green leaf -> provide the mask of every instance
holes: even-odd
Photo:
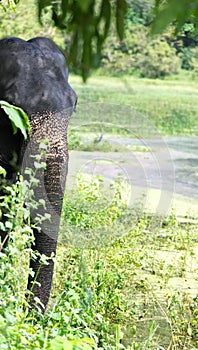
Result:
[[[32,130],[31,129],[28,117],[26,113],[20,108],[12,105],[5,101],[0,100],[0,105],[1,107],[5,112],[8,116],[11,122],[13,128],[13,132],[15,135],[17,131],[19,128],[23,135],[25,140],[27,139],[27,131],[29,132]]]
[[[78,5],[84,13],[86,13],[92,1],[93,0],[82,0],[84,1],[80,0],[77,0]]]
[[[190,325],[188,325],[187,332],[190,337],[192,336],[192,327],[191,329]]]
[[[126,0],[117,0],[116,9],[116,27],[118,35],[121,41],[123,39],[124,35],[124,29],[125,17],[127,10],[127,5],[128,7]]]
[[[175,26],[177,32],[185,23],[187,21],[191,19],[195,16],[196,18],[195,14],[198,9],[198,0],[191,1],[187,0],[180,0],[179,2],[174,0],[169,0],[164,3],[162,0],[156,0],[155,5],[155,11],[154,9],[155,18],[152,24],[151,29],[152,34],[157,34],[163,32],[163,31],[168,25],[172,24],[176,25]]]
[[[103,42],[106,38],[108,34],[110,26],[111,16],[111,5],[109,0],[103,0],[101,6],[101,10],[100,15],[98,20],[98,24],[103,18],[105,23],[104,27],[104,31],[102,35],[102,37],[100,34],[100,38],[102,38],[101,42]]]
[[[52,1],[50,0],[38,0],[38,15],[40,23],[41,21],[41,15],[42,11],[45,7],[50,6],[52,5]]]
[[[95,342],[93,339],[89,338],[85,338],[73,340],[69,340],[64,338],[65,337],[58,336],[51,340],[49,348],[51,350],[90,350],[94,348],[95,348]]]
[[[1,165],[0,168],[0,175],[2,175],[5,179],[6,175],[6,171]]]
[[[49,349],[52,350],[64,350],[65,348],[65,346],[67,346],[66,350],[72,350],[73,346],[68,340],[60,336],[58,336],[54,338],[50,343],[50,345]]]
[[[66,0],[62,0],[61,6],[62,14],[62,18],[63,20],[66,16],[68,8],[68,2],[70,1]]]

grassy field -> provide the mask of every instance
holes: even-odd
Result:
[[[137,350],[197,349],[198,325],[198,299],[197,295],[198,281],[197,277],[198,263],[198,227],[197,216],[187,216],[179,221],[173,213],[167,217],[153,216],[142,212],[141,206],[132,210],[126,206],[127,187],[118,182],[109,188],[103,187],[103,180],[99,177],[93,179],[79,174],[77,188],[68,192],[64,202],[59,247],[57,252],[56,267],[52,292],[47,312],[44,316],[38,311],[27,314],[26,303],[24,297],[27,274],[27,260],[31,238],[31,231],[26,222],[21,224],[22,213],[27,214],[27,209],[23,207],[22,195],[18,199],[13,189],[6,203],[13,202],[9,218],[14,218],[10,232],[12,239],[6,253],[1,252],[0,319],[0,343],[2,349],[92,350],[116,350],[120,349]],[[113,193],[110,200],[108,193]],[[21,193],[19,185],[17,194]]]
[[[103,133],[108,132],[135,136],[139,137],[150,137],[162,135],[198,135],[198,101],[197,99],[198,89],[196,81],[158,80],[153,80],[129,78],[115,78],[105,77],[90,78],[87,84],[82,84],[80,78],[72,76],[69,81],[78,95],[78,104],[77,113],[72,118],[70,128],[74,128],[80,131],[94,131]]]
[[[79,173],[74,189],[68,188],[63,207],[60,235],[52,293],[46,314],[42,315],[40,311],[28,313],[25,295],[32,230],[28,221],[28,204],[25,208],[21,184],[8,189],[8,194],[0,209],[8,205],[10,209],[6,230],[11,239],[6,254],[0,251],[0,349],[53,350],[198,350],[198,218],[196,207],[184,211],[184,197],[168,216],[152,215],[142,209],[141,199],[136,207],[129,209],[126,200],[129,189],[126,184],[118,179],[107,186],[103,177],[89,177]],[[198,136],[198,89],[197,78],[188,73],[161,80],[140,79],[133,77],[123,77],[117,78],[97,76],[91,78],[84,85],[79,77],[70,76],[70,82],[78,96],[77,112],[72,116],[69,128],[69,150],[107,152],[151,152],[145,145],[132,145],[130,149],[124,144],[118,147],[108,141],[110,136],[131,138],[142,140],[149,138],[162,138],[166,136]],[[58,44],[63,45],[64,39],[60,33],[49,25],[47,13],[43,19],[45,24],[43,28],[35,21],[36,11],[34,0],[21,0],[15,12],[10,11],[1,14],[1,36],[18,36],[27,39],[34,36],[47,35],[55,39]],[[157,196],[156,190],[151,190],[151,197]],[[98,141],[103,135],[103,143]]]
[[[197,294],[198,282],[197,278],[198,262],[197,256],[198,248],[198,227],[197,216],[187,216],[179,221],[174,213],[166,217],[154,216],[141,212],[141,205],[132,209],[125,206],[126,194],[128,190],[122,183],[115,189],[104,189],[102,179],[88,178],[84,175],[73,192],[69,192],[65,201],[63,212],[59,255],[54,290],[75,291],[76,307],[80,311],[77,318],[79,327],[86,328],[90,335],[97,337],[97,345],[99,349],[196,349],[198,332],[198,303]],[[104,194],[113,191],[114,196],[110,201]],[[70,303],[70,296],[66,293],[65,297]],[[65,270],[64,280],[62,274]]]
[[[75,288],[79,291],[79,279],[82,283],[83,303],[87,303],[86,316],[82,316],[89,328],[89,317],[91,312],[95,335],[100,335],[98,341],[99,349],[196,349],[197,345],[198,326],[197,273],[198,266],[197,253],[197,239],[198,227],[196,214],[182,211],[183,219],[178,220],[174,213],[166,218],[146,214],[132,209],[112,215],[110,206],[104,206],[106,213],[98,205],[98,197],[93,195],[97,188],[92,177],[88,186],[84,188],[84,193],[89,189],[86,200],[81,202],[79,198],[83,198],[82,193],[68,192],[68,203],[64,207],[63,216],[66,229],[70,253],[66,252],[60,247],[61,265],[64,258],[69,260],[71,264],[67,281],[75,281]],[[77,112],[71,121],[70,130],[71,149],[112,152],[112,146],[106,142],[100,143],[94,142],[99,135],[107,136],[111,134],[143,139],[167,136],[198,135],[198,108],[197,96],[198,90],[196,82],[192,81],[173,80],[155,81],[130,78],[124,79],[99,77],[90,79],[87,85],[82,84],[78,78],[71,76],[71,83],[79,97]],[[134,151],[146,152],[150,150],[141,148]],[[81,276],[75,280],[76,268]],[[64,242],[64,229],[61,229],[61,236]],[[86,145],[82,142],[85,138],[89,140]],[[62,290],[66,289],[63,282],[61,286]],[[119,151],[126,151],[123,146]],[[177,215],[181,213],[177,209]],[[118,202],[115,206],[120,207]]]
[[[32,231],[26,220],[21,224],[21,217],[27,217],[27,210],[24,206],[21,185],[11,191],[6,203],[12,203],[9,219],[10,223],[7,228],[12,238],[7,255],[1,252],[0,285],[0,349],[89,350],[93,349],[104,350],[182,350],[197,350],[198,333],[198,217],[196,212],[183,212],[180,218],[174,210],[167,216],[152,215],[142,209],[141,201],[133,208],[127,206],[128,185],[118,178],[107,186],[102,176],[88,176],[81,173],[76,176],[74,188],[68,188],[64,201],[58,251],[52,293],[47,311],[44,316],[39,312],[27,313],[24,295],[27,276],[27,260]],[[95,142],[100,135],[109,135],[124,136],[142,139],[148,137],[162,137],[166,135],[198,135],[198,108],[197,95],[198,89],[195,82],[189,82],[173,80],[158,81],[140,80],[133,78],[124,79],[99,77],[90,79],[87,85],[82,84],[79,78],[72,76],[70,81],[79,98],[77,112],[71,119],[69,135],[69,149],[85,149],[84,139],[89,139],[86,145],[89,151],[112,151],[112,146],[107,142],[102,144]],[[145,146],[133,150],[143,152],[150,152]],[[124,147],[118,151],[127,152]]]

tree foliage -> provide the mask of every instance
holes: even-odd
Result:
[[[189,22],[194,23],[196,27],[198,24],[198,0],[182,0],[178,1],[172,0],[155,0],[155,18],[152,24],[152,32],[157,33],[162,32],[168,25],[173,23],[177,32],[182,28],[185,23]]]
[[[153,40],[149,38],[149,34],[161,34],[170,23],[173,30],[166,29],[166,41],[171,48],[166,63],[166,68],[164,72],[171,72],[176,70],[177,65],[174,55],[177,54],[181,59],[183,68],[190,70],[197,66],[196,59],[196,48],[198,40],[197,36],[198,20],[198,0],[181,0],[179,4],[177,0],[75,0],[37,0],[36,3],[38,16],[40,23],[45,25],[41,35],[49,36],[49,31],[45,32],[47,17],[47,27],[50,28],[49,23],[53,24],[55,28],[53,34],[51,29],[50,35],[61,47],[65,51],[69,65],[75,72],[82,75],[84,82],[93,68],[98,68],[101,64],[101,59],[104,55],[109,57],[109,51],[112,59],[106,66],[115,61],[111,67],[119,66],[115,70],[126,73],[131,72],[136,68],[139,69],[140,74],[146,75],[138,67],[136,63],[137,59],[144,61],[141,57],[133,57],[135,48],[143,46],[142,53],[146,51],[150,44],[149,52],[153,51],[150,60],[154,55],[155,45],[149,43]],[[18,10],[18,2],[24,2],[21,0],[2,0],[0,3],[4,9],[15,6]],[[138,38],[144,29],[146,32],[147,41],[143,40],[144,44],[140,42],[136,42],[133,49],[131,42],[135,34]],[[136,28],[134,33],[130,33],[128,29],[133,24],[137,26],[142,25],[143,28],[138,35]],[[160,59],[160,50],[167,52],[165,49],[166,43],[162,42],[157,50]],[[6,26],[7,30],[5,34],[10,36],[12,24]],[[171,68],[171,56],[174,60],[174,69]],[[23,31],[23,36],[27,36],[27,27]],[[20,32],[13,35],[21,35]],[[160,68],[157,72],[163,72]],[[107,50],[107,47],[110,41],[110,45]],[[29,32],[32,32],[32,26]],[[129,45],[130,49],[126,49]]]
[[[68,50],[70,60],[74,67],[81,71],[84,80],[86,80],[90,72],[90,68],[94,68],[99,66],[104,43],[107,38],[110,34],[111,24],[112,20],[115,19],[116,25],[116,29],[119,39],[122,41],[124,37],[124,31],[127,21],[135,23],[140,23],[147,26],[151,24],[152,32],[156,34],[161,32],[170,24],[174,25],[177,31],[181,30],[184,25],[189,22],[195,27],[198,23],[198,0],[181,0],[180,2],[173,0],[117,0],[113,1],[109,0],[83,0],[60,0],[55,2],[51,0],[38,0],[39,10],[39,17],[42,18],[42,13],[48,6],[52,6],[52,18],[56,26],[63,28],[71,33],[71,39]],[[189,66],[192,66],[189,60]]]
[[[135,24],[142,24],[147,26],[151,23],[153,18],[154,0],[128,0],[128,7],[127,12],[126,21],[129,21]]]
[[[70,33],[71,37],[69,44],[68,52],[69,60],[73,65],[79,69],[84,80],[86,80],[89,74],[90,69],[97,67],[99,63],[104,42],[108,36],[112,19],[115,18],[116,30],[121,41],[123,39],[124,31],[124,21],[127,9],[127,0],[117,0],[113,2],[109,0],[83,0],[85,1],[77,0],[63,0],[59,1],[43,0],[38,0],[38,12],[40,21],[42,22],[42,13],[50,9],[52,15],[52,19],[57,27],[65,30]]]
[[[102,61],[102,75],[106,72],[110,73],[112,75],[116,75],[125,74],[130,75],[134,74],[143,77],[154,78],[160,78],[177,72],[181,65],[181,60],[176,53],[176,49],[168,43],[165,36],[160,35],[153,37],[150,34],[148,28],[140,24],[134,24],[129,22],[125,30],[125,38],[122,43],[118,43],[115,36],[109,37],[104,47],[104,53]]]

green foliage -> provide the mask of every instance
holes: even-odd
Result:
[[[28,40],[34,37],[39,36],[44,36],[49,37],[55,41],[59,46],[63,47],[65,37],[63,37],[62,33],[55,28],[50,24],[50,17],[48,13],[43,14],[43,26],[41,26],[38,20],[37,7],[37,2],[33,0],[20,0],[20,1],[15,8],[7,8],[5,13],[0,7],[0,25],[1,23],[0,34],[1,38],[6,37],[19,37],[25,40]]]
[[[68,131],[68,146],[69,150],[78,149],[81,143],[81,140],[77,132],[74,131],[69,128]]]
[[[127,12],[126,21],[133,22],[131,23],[138,24],[149,25],[152,19],[153,15],[152,11],[154,6],[154,1],[152,0],[129,0],[128,3],[128,8]]]
[[[160,45],[161,49],[156,50],[160,56],[163,50],[167,52],[167,60],[163,55],[164,69],[160,68],[158,77],[166,75],[171,71],[176,72],[179,62],[175,56],[172,46],[176,47],[177,53],[181,53],[182,62],[181,67],[185,69],[194,69],[194,65],[191,65],[191,49],[196,46],[197,40],[196,20],[198,9],[197,0],[192,3],[188,0],[182,0],[182,5],[176,4],[174,0],[167,1],[141,0],[136,1],[117,0],[113,2],[109,0],[100,0],[100,2],[93,0],[80,1],[68,0],[60,0],[55,2],[51,0],[45,1],[41,0],[36,3],[32,0],[21,0],[17,6],[14,5],[19,1],[8,1],[0,2],[4,9],[0,14],[1,30],[1,36],[20,36],[25,39],[40,35],[49,36],[56,41],[66,53],[69,64],[75,73],[80,73],[85,81],[88,77],[92,69],[100,67],[102,58],[106,57],[105,68],[113,74],[125,73],[130,74],[137,73],[144,76],[151,77],[156,74],[145,72],[138,72],[137,64],[139,60],[144,63],[144,56],[149,50],[149,58],[145,59],[145,64],[150,66],[154,53],[150,53],[154,44],[150,44],[156,40],[148,37],[148,29],[152,21],[153,32],[159,32],[172,22],[175,27],[175,18],[177,31],[174,39],[172,34],[166,32],[165,37],[170,48],[166,50]],[[173,60],[173,70],[170,66],[171,56]],[[128,30],[133,23],[134,27],[132,31]],[[134,39],[133,30],[137,34]],[[142,47],[146,52],[140,51]],[[163,41],[162,36],[158,41]],[[29,11],[25,11],[28,5]],[[143,38],[141,35],[145,31]]]
[[[144,77],[153,78],[153,79],[162,77],[178,72],[180,65],[180,61],[176,54],[175,49],[170,47],[166,41],[158,39],[154,39],[156,40],[151,40],[149,44],[145,47],[142,53],[137,54],[136,59],[137,59],[136,64],[138,70],[143,78]]]
[[[111,152],[127,152],[131,151],[140,152],[149,152],[149,147],[142,145],[136,145],[130,144],[130,138],[128,143],[115,142],[112,142],[110,138],[111,138],[112,133],[115,137],[116,133],[118,137],[117,141],[119,141],[119,135],[127,135],[131,133],[127,132],[125,134],[125,130],[120,130],[119,128],[111,127],[104,127],[103,129],[105,140],[103,140],[103,136],[100,134],[101,135],[90,133],[91,129],[90,124],[88,128],[85,125],[83,134],[74,129],[73,131],[70,127],[68,138],[68,144],[69,150],[75,150],[89,152],[106,152],[104,153]],[[102,136],[102,140],[100,141],[97,140]]]
[[[18,0],[1,0],[0,5],[4,9],[5,13],[9,7],[10,8],[15,9],[16,7],[15,5],[20,1]]]
[[[180,224],[173,214],[165,219],[139,213],[138,220],[133,212],[128,212],[128,222],[127,226],[122,225],[122,215],[117,222],[116,230],[122,226],[123,233],[113,239],[109,235],[109,245],[96,243],[92,249],[81,234],[81,244],[78,244],[77,239],[72,242],[68,239],[68,244],[59,250],[54,293],[59,289],[63,292],[54,309],[61,320],[65,321],[70,332],[74,324],[78,331],[80,336],[91,335],[96,341],[99,348],[108,349],[116,349],[122,344],[123,349],[151,349],[160,347],[165,349],[172,345],[179,348],[187,349],[196,345],[197,329],[197,313],[192,310],[197,310],[197,298],[192,297],[184,291],[177,289],[177,283],[173,286],[172,281],[176,278],[184,280],[188,274],[188,260],[191,256],[194,262],[198,260],[194,251],[197,246],[196,239],[197,225]],[[194,287],[189,278],[187,285],[193,294]],[[91,238],[95,241],[94,232],[90,232]],[[84,206],[84,200],[79,196],[79,201]],[[95,208],[95,198],[91,201]],[[76,217],[79,211],[78,206],[76,210]],[[68,232],[64,225],[66,237]],[[92,188],[92,192],[99,193]],[[135,223],[133,227],[128,224]],[[74,199],[70,197],[72,204]],[[85,229],[84,235],[88,234]],[[80,232],[76,231],[76,236]],[[196,270],[196,265],[192,272]]]
[[[25,140],[27,139],[27,132],[30,133],[31,131],[31,129],[28,117],[26,113],[20,108],[12,105],[5,101],[0,101],[0,105],[1,107],[8,116],[11,122],[13,128],[13,132],[15,135],[18,129],[22,132]]]
[[[76,179],[77,185],[73,190],[67,192],[63,207],[61,228],[62,237],[61,235],[63,241],[72,240],[79,242],[84,239],[88,241],[91,244],[99,244],[104,240],[108,240],[108,235],[113,234],[117,224],[117,220],[124,215],[124,210],[127,206],[127,195],[129,191],[129,185],[119,179],[115,182],[109,185],[108,191],[105,185],[104,180],[101,176],[92,177],[79,173]],[[87,232],[86,236],[82,238],[82,230],[84,233]],[[67,226],[66,235],[63,234]]]
[[[192,49],[191,48],[191,52],[190,50],[192,57],[191,62],[191,66],[193,70],[193,74],[196,76],[198,72],[198,48],[196,47]]]
[[[51,350],[55,349],[90,350],[95,347],[95,342],[87,337],[80,339],[73,338],[68,334],[68,340],[65,334],[61,336],[55,332],[55,324],[51,330],[50,325],[45,330],[45,322],[38,306],[38,311],[32,311],[28,313],[28,294],[23,287],[26,285],[27,273],[32,273],[28,268],[29,255],[33,255],[31,247],[34,242],[33,229],[35,227],[39,228],[40,223],[50,218],[46,215],[42,217],[37,216],[32,224],[30,219],[32,210],[44,205],[43,200],[35,201],[34,194],[34,189],[38,183],[36,176],[41,167],[45,167],[43,160],[47,146],[45,142],[40,144],[41,154],[35,157],[34,168],[25,170],[25,181],[21,176],[15,185],[5,185],[1,182],[0,214],[1,218],[0,227],[3,237],[0,248],[0,343],[2,349],[47,349]],[[39,257],[43,264],[48,264],[48,258],[43,255]],[[8,245],[4,244],[8,239]],[[53,334],[49,337],[49,331]],[[34,255],[39,255],[36,251]],[[37,322],[40,318],[40,323]]]
[[[69,340],[62,338],[64,337],[57,336],[57,337],[53,339],[50,343],[50,346],[47,348],[50,350],[89,350],[93,349],[94,346],[95,348],[95,343],[92,339],[88,338],[83,338],[79,340]]]
[[[83,134],[85,135],[83,136],[87,136],[87,140],[85,141],[82,136],[77,130],[73,130],[69,127],[68,138],[68,144],[69,150],[77,150],[90,152],[99,151],[107,152],[112,151],[118,151],[118,147],[112,147],[110,143],[108,141],[104,141],[98,142],[97,137],[97,135],[91,135],[92,137],[90,140],[90,133]]]
[[[97,149],[103,151],[110,146],[106,145],[103,146],[102,142],[98,143],[93,142],[97,135],[103,134],[103,140],[108,142],[111,134],[118,135],[117,143],[114,147],[111,142],[110,150],[122,149],[119,140],[119,136],[124,135],[129,138],[135,138],[140,137],[141,139],[153,137],[157,134],[166,135],[198,135],[198,123],[197,84],[192,79],[191,73],[187,75],[176,75],[168,79],[158,80],[141,79],[123,76],[123,78],[101,77],[93,78],[87,83],[86,87],[75,77],[72,78],[72,85],[77,93],[79,102],[78,109],[78,118],[71,119],[70,128],[78,141],[78,146],[74,149],[85,150]]]
[[[114,4],[108,0],[94,1],[96,0],[78,1],[71,0],[67,1],[63,0],[55,3],[50,0],[46,1],[40,0],[38,3],[39,17],[41,21],[43,11],[50,8],[52,19],[57,27],[64,29],[71,33],[71,41],[69,42],[68,53],[69,60],[77,72],[80,71],[84,81],[88,78],[91,68],[96,68],[99,64],[100,58],[104,41],[105,41],[109,33],[110,24],[112,20],[116,20],[116,27],[118,35],[121,39],[123,38],[124,26],[124,21],[127,8],[127,4],[126,0],[116,0]],[[111,12],[115,12],[114,16]]]
[[[153,33],[157,33],[161,32],[170,24],[174,22],[175,23],[175,27],[177,31],[181,29],[183,25],[187,22],[191,22],[197,24],[198,4],[198,0],[180,0],[180,3],[173,0],[168,0],[165,2],[162,0],[155,0],[155,19],[152,25],[152,29]]]
[[[166,40],[163,37],[153,38],[149,35],[148,29],[141,25],[130,25],[127,26],[125,40],[120,44],[117,43],[116,38],[109,38],[104,50],[103,68],[102,72],[106,71],[110,71],[112,75],[119,74],[121,73],[130,75],[135,73],[142,77],[155,78],[163,77],[177,72],[181,65],[180,60],[176,55],[176,50],[168,44]]]
[[[57,349],[86,350],[96,349],[115,350],[120,348],[129,350],[177,347],[185,350],[196,347],[198,318],[198,302],[196,297],[191,296],[194,287],[189,276],[194,276],[197,267],[197,223],[186,219],[186,223],[180,223],[173,214],[166,218],[162,218],[131,210],[126,211],[126,202],[124,194],[128,191],[120,181],[114,184],[114,196],[111,196],[111,187],[104,192],[110,192],[103,202],[106,206],[106,214],[99,205],[103,194],[99,178],[90,179],[81,175],[78,179],[78,205],[76,193],[70,193],[70,203],[66,198],[64,202],[63,223],[68,210],[68,217],[73,220],[71,225],[78,225],[82,232],[80,239],[68,240],[68,225],[63,225],[62,230],[68,241],[66,246],[60,245],[58,250],[55,277],[51,301],[45,316],[37,312],[27,314],[24,285],[28,268],[26,262],[32,240],[32,229],[29,224],[29,206],[32,202],[31,188],[34,181],[31,175],[25,186],[30,188],[24,192],[20,180],[16,185],[7,188],[7,196],[2,206],[10,205],[10,210],[5,229],[10,232],[10,243],[5,252],[0,252],[1,275],[0,292],[0,341],[2,349],[40,349],[53,350]],[[110,223],[116,219],[116,231],[113,236],[108,236],[106,241],[96,240],[94,234],[101,226],[101,221]],[[89,212],[90,217],[98,210],[96,217],[91,219],[92,229],[88,231],[91,236],[86,241],[87,227],[91,227],[86,217],[81,214],[84,206],[84,213]],[[176,278],[182,283],[187,283],[186,288],[182,289],[172,282]],[[23,206],[25,194],[30,197],[27,207]],[[109,221],[107,216],[112,214],[113,218]],[[95,244],[89,245],[90,239]]]
[[[16,316],[17,307],[22,308],[24,301],[22,290],[24,293],[22,280],[23,280],[25,271],[28,267],[24,263],[24,256],[26,256],[33,238],[33,234],[32,229],[26,221],[29,216],[29,209],[24,207],[24,200],[21,180],[12,186],[8,186],[4,189],[5,197],[1,196],[0,200],[1,230],[4,234],[4,239],[1,243],[0,262],[1,266],[0,271],[1,277],[0,296],[1,294],[0,303],[0,313],[2,317],[6,313],[5,318],[9,317],[9,313],[13,311],[14,312],[13,317]],[[2,250],[7,239],[9,239],[9,243],[6,249]],[[2,220],[2,214],[6,212],[6,220]]]
[[[197,40],[196,27],[193,22],[184,24],[178,34],[173,34],[173,26],[164,35],[156,39],[150,36],[149,24],[153,17],[154,0],[129,1],[126,8],[126,1],[124,0],[115,3],[108,0],[102,1],[94,5],[94,1],[79,2],[65,1],[52,2],[52,1],[39,1],[40,17],[42,21],[42,25],[39,23],[37,13],[38,12],[37,5],[33,0],[21,0],[15,9],[6,7],[6,12],[0,11],[1,33],[1,37],[12,36],[17,36],[27,39],[37,36],[46,36],[52,38],[63,50],[67,57],[70,68],[76,73],[81,73],[86,81],[90,73],[92,68],[101,67],[104,75],[108,74],[115,75],[126,74],[151,77],[168,75],[172,72],[176,72],[180,66],[184,69],[194,70],[194,65],[191,64],[192,56],[191,49],[195,47]],[[150,72],[149,68],[152,63],[153,57],[156,64],[161,66],[156,69],[157,74],[153,74],[153,67]],[[156,58],[154,52],[154,42],[164,42],[155,47],[157,53]],[[117,23],[117,29],[115,32],[113,22]],[[149,57],[144,57],[149,50]],[[116,32],[119,32],[120,38],[117,37]],[[144,62],[148,69],[144,70]],[[170,63],[173,58],[173,68]],[[165,49],[165,45],[169,45],[169,48]],[[142,71],[138,67],[142,65]],[[54,22],[59,29],[53,25]],[[90,10],[94,6],[94,11]],[[162,54],[163,61],[160,60]],[[166,66],[162,68],[163,63]],[[172,48],[175,47],[176,51]]]
[[[29,180],[23,181],[21,176],[14,186],[1,184],[0,213],[1,217],[1,224],[0,228],[3,239],[1,242],[0,257],[0,321],[0,341],[2,349],[4,348],[15,349],[34,348],[31,342],[39,343],[35,338],[35,332],[31,324],[26,323],[27,317],[27,310],[28,300],[25,299],[25,292],[26,279],[28,268],[29,255],[31,252],[31,246],[34,242],[33,229],[35,225],[39,225],[41,218],[37,217],[34,226],[30,223],[30,213],[31,209],[43,205],[42,201],[39,203],[34,200],[34,188],[38,182],[35,178],[37,168],[33,170],[27,170],[27,179],[30,175]],[[4,244],[8,239],[8,245]]]
[[[22,303],[24,299],[20,293],[23,288],[22,279],[18,279],[19,276],[16,270],[24,260],[24,252],[27,260],[27,252],[30,252],[30,247],[34,240],[33,237],[33,228],[38,227],[43,220],[49,219],[47,213],[45,217],[36,216],[32,224],[30,218],[32,209],[38,209],[39,207],[44,205],[43,200],[36,201],[34,197],[34,188],[38,185],[37,172],[41,167],[45,167],[45,162],[41,162],[46,149],[46,145],[41,143],[41,154],[35,157],[34,169],[26,169],[25,172],[26,180],[20,177],[16,183],[12,185],[7,185],[2,179],[0,185],[0,191],[1,195],[0,200],[0,228],[3,238],[0,251],[1,257],[0,264],[1,262],[1,276],[2,284],[1,295],[0,314],[4,311],[9,309],[10,303],[18,305],[18,300],[22,299],[20,307],[23,307]],[[24,279],[24,269],[22,266],[22,276]],[[5,244],[7,240],[9,244]]]
[[[187,48],[182,48],[180,53],[179,55],[181,59],[181,67],[186,70],[191,70],[193,69],[192,64],[192,58],[193,56],[191,50],[190,50]]]

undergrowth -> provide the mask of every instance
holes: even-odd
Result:
[[[33,239],[27,206],[24,206],[24,195],[22,182],[19,180],[16,185],[7,188],[6,202],[10,208],[6,226],[10,241],[6,252],[0,251],[1,274],[0,291],[0,339],[1,349],[72,349],[85,350],[98,349],[103,350],[132,349],[196,349],[198,333],[197,258],[197,217],[186,218],[186,222],[181,222],[172,214],[165,218],[142,212],[140,208],[129,208],[127,204],[128,185],[119,179],[106,187],[102,177],[88,177],[79,173],[76,187],[67,192],[64,202],[59,246],[57,254],[56,268],[52,293],[48,308],[45,315],[37,311],[28,312],[25,296],[25,288],[28,270],[27,262],[31,243]],[[34,200],[30,197],[30,203]]]

